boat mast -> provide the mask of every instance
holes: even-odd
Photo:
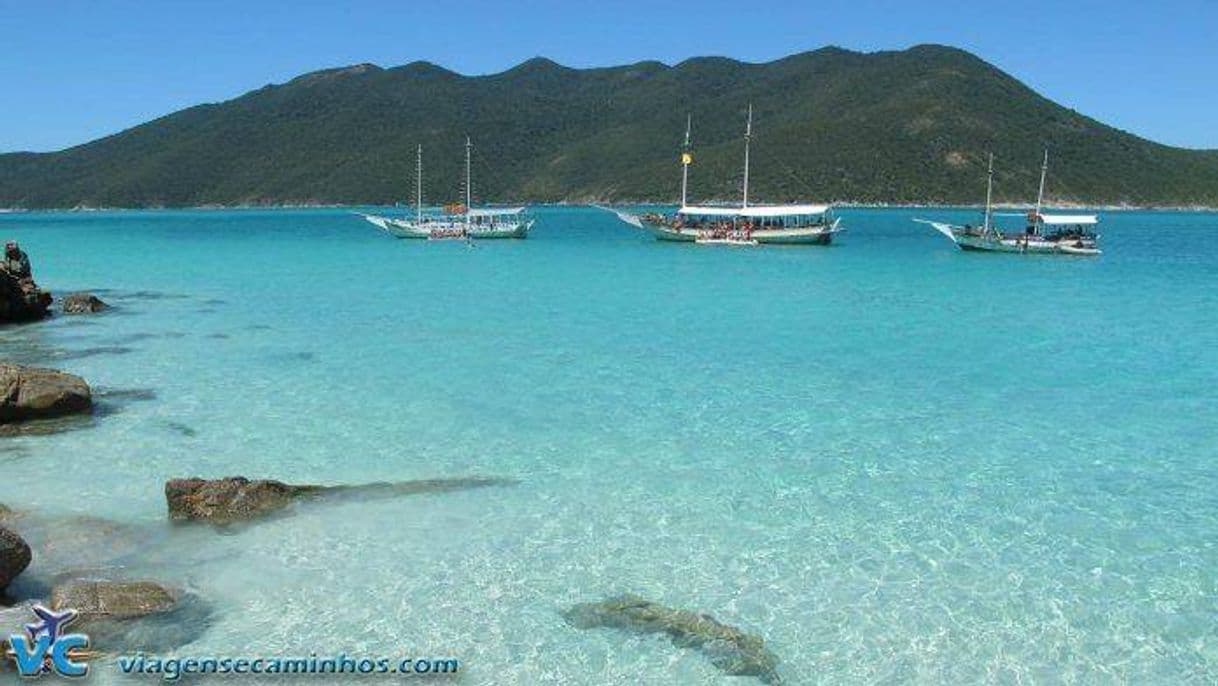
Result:
[[[752,106],[750,102],[748,109],[748,114],[746,127],[745,140],[744,172],[743,185],[743,201],[742,206],[747,209],[748,205],[749,177],[749,152],[751,136]]]
[[[416,171],[416,224],[422,224],[422,167],[421,144],[417,148]]]
[[[989,161],[987,179],[987,190],[985,211],[984,220],[984,233],[989,234],[991,230],[992,201],[993,161],[994,157],[992,151],[989,155]]]
[[[692,115],[687,114],[687,126],[684,139],[682,155],[682,175],[681,198],[681,207],[684,208],[687,204],[687,191],[688,167],[692,161],[692,157],[690,153],[690,138],[692,119]]]
[[[471,174],[470,170],[471,154],[471,149],[472,145],[467,135],[466,147],[466,173],[465,186],[466,226],[467,232],[470,224],[471,202],[472,195],[471,188]]]
[[[1044,152],[1044,157],[1042,165],[1042,171],[1041,175],[1035,214],[1035,225],[1039,231],[1041,220],[1041,212],[1042,206],[1047,172],[1048,152],[1047,147]]]

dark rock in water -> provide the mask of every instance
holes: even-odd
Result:
[[[28,544],[17,534],[0,525],[0,591],[4,590],[12,580],[18,576],[31,563],[31,550]]]
[[[0,502],[0,521],[3,521],[11,517],[15,514],[13,510],[7,506]]]
[[[190,295],[143,290],[138,291],[120,292],[113,294],[117,299],[123,299],[153,301],[164,300],[175,300],[188,299]]]
[[[208,335],[205,337],[212,339],[228,339],[231,337],[227,334],[223,333],[213,333]]]
[[[147,401],[155,400],[158,397],[155,389],[144,388],[124,389],[100,388],[95,391],[94,395],[98,400],[124,402]]]
[[[18,423],[0,423],[0,438],[24,436],[43,436],[90,428],[96,425],[96,417],[92,415],[69,415],[55,418],[25,421]],[[29,451],[14,451],[27,453]]]
[[[100,312],[109,306],[96,296],[90,293],[81,292],[68,294],[62,298],[61,307],[64,314],[86,314]]]
[[[721,623],[708,615],[667,607],[630,594],[597,603],[578,604],[562,614],[568,623],[579,629],[607,627],[642,633],[665,633],[677,647],[697,649],[708,657],[712,664],[729,675],[755,677],[767,684],[779,684],[781,680],[777,670],[778,659],[766,649],[762,639]]]
[[[198,432],[193,428],[187,425],[177,422],[171,422],[173,421],[165,423],[167,428],[185,437],[195,437]]]
[[[17,278],[7,271],[0,269],[0,323],[37,321],[46,317],[53,300],[51,294],[38,288],[31,278]]]
[[[106,345],[79,349],[58,351],[51,356],[58,360],[70,360],[81,359],[103,355],[120,355],[132,353],[135,349],[127,346],[111,345]]]
[[[390,483],[377,483],[349,486],[292,485],[272,480],[250,480],[244,477],[230,477],[221,479],[208,480],[197,478],[170,480],[164,485],[170,519],[181,521],[204,521],[220,524],[251,520],[282,509],[300,498],[380,498],[450,491],[515,483],[511,480],[473,477],[469,478],[425,480]]]
[[[84,380],[76,376],[53,370],[4,364],[0,364],[0,424],[83,413],[87,413],[92,407],[91,389]]]

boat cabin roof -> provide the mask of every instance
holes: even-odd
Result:
[[[1047,215],[1041,214],[1041,222],[1045,225],[1093,225],[1098,224],[1098,217],[1095,215]]]
[[[513,207],[511,208],[473,208],[469,210],[468,215],[472,217],[487,217],[519,214],[524,211],[525,207]]]
[[[678,214],[685,215],[735,217],[750,217],[754,218],[817,215],[823,215],[831,208],[827,205],[759,205],[744,207],[707,206],[686,206],[679,209]]]

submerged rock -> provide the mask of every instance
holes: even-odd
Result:
[[[165,491],[170,519],[182,521],[193,520],[221,524],[254,519],[282,509],[300,498],[378,498],[451,491],[515,483],[511,480],[479,477],[331,486],[313,485],[293,485],[273,480],[250,480],[244,477],[228,477],[210,480],[198,478],[176,479],[166,482]]]
[[[781,680],[777,672],[778,658],[765,648],[763,639],[719,622],[708,615],[667,607],[633,595],[625,595],[601,602],[579,604],[562,613],[568,623],[579,629],[588,629],[606,627],[642,633],[665,633],[677,647],[700,650],[717,668],[730,675],[755,677],[767,684],[779,684]]]
[[[89,515],[46,516],[31,513],[24,516],[20,523],[22,533],[38,560],[40,570],[62,570],[125,564],[132,558],[140,558],[141,554],[158,545],[167,532],[163,526],[126,523]]]
[[[61,307],[64,314],[82,314],[95,313],[105,309],[109,306],[96,296],[90,293],[81,292],[68,294],[62,298]]]
[[[31,563],[31,548],[19,535],[0,525],[0,593],[4,590],[12,580],[18,576]]]
[[[211,608],[194,594],[169,588],[155,581],[143,580],[117,580],[101,578],[73,578],[56,585],[51,594],[51,607],[58,610],[71,609],[79,613],[78,623],[72,626],[89,633],[93,648],[106,652],[132,652],[137,651],[166,652],[197,639],[208,626],[211,616]]]
[[[117,581],[86,579],[73,579],[54,587],[50,601],[54,609],[70,608],[77,611],[82,620],[95,619],[127,619],[171,610],[177,602],[176,595],[158,583],[150,581]]]
[[[91,391],[86,382],[79,377],[54,370],[0,363],[0,424],[55,417],[88,412],[92,406]]]

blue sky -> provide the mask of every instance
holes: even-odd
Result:
[[[702,0],[680,4],[638,1],[439,2],[434,0],[342,2],[248,2],[175,0],[141,2],[0,0],[0,151],[58,149],[84,142],[194,104],[226,100],[252,89],[321,68],[361,62],[392,66],[422,58],[467,74],[495,73],[538,54],[570,66],[603,66],[655,58],[671,64],[691,56],[713,54],[760,62],[830,44],[858,50],[898,49],[925,42],[954,45],[975,52],[1056,101],[1115,126],[1161,142],[1190,147],[1218,148],[1218,0],[1048,2],[1039,0],[913,3],[852,0],[766,2]]]

